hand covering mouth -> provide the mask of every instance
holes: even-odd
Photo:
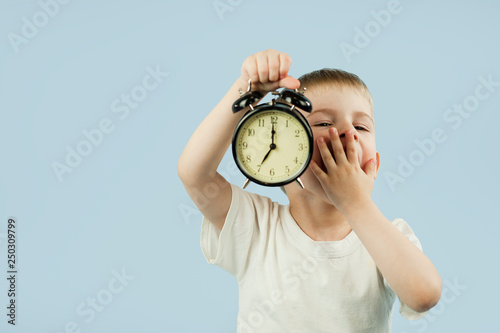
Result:
[[[327,146],[330,153],[331,153],[334,160],[336,163],[335,155],[334,157],[333,149],[330,143],[328,143]],[[359,151],[357,151],[358,159],[359,164],[361,165],[361,157],[359,153]],[[344,153],[346,156],[347,158],[346,145],[343,145],[343,149]],[[323,166],[323,162],[321,165]]]

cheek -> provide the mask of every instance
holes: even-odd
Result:
[[[372,146],[371,144],[364,147],[363,146],[362,153],[362,157],[361,164],[363,165],[371,159],[374,158],[376,158],[376,148],[374,144]]]

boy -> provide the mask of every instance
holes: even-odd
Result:
[[[238,333],[257,332],[287,333],[294,332],[390,332],[393,306],[396,294],[401,301],[400,313],[408,319],[420,319],[439,301],[442,286],[440,277],[430,260],[423,254],[419,241],[405,221],[399,218],[392,221],[387,220],[370,198],[380,163],[380,156],[376,151],[372,101],[368,89],[357,76],[343,71],[326,69],[305,75],[298,80],[287,75],[292,61],[287,54],[272,49],[249,56],[243,63],[240,77],[220,102],[198,127],[181,155],[178,166],[178,173],[188,193],[204,216],[202,224],[201,245],[208,262],[221,267],[237,278],[239,289]],[[303,112],[313,130],[315,146],[311,163],[301,178],[306,189],[301,189],[293,182],[284,187],[290,203],[286,206],[273,202],[269,198],[245,191],[227,182],[216,170],[230,144],[236,124],[245,112],[232,113],[231,105],[239,97],[238,88],[245,90],[249,78],[253,89],[266,93],[284,87],[291,89],[307,87],[305,95],[312,101],[313,111],[309,114]]]

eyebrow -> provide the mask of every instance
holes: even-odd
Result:
[[[372,116],[364,112],[360,111],[355,111],[352,113],[356,116],[369,118],[372,123],[373,125],[374,123]],[[316,110],[310,114],[310,116],[316,113],[324,113],[330,111],[337,112],[336,110],[332,109],[318,109],[320,110]]]

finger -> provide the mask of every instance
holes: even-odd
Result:
[[[257,68],[258,73],[259,77],[259,82],[264,83],[270,82],[269,81],[269,72],[268,57],[267,53],[260,52],[256,54]]]
[[[256,84],[257,84],[259,79],[259,75],[258,74],[256,57],[254,56],[249,56],[244,62],[242,66],[241,73],[243,78],[248,78],[252,80],[250,81]]]
[[[358,159],[356,146],[355,144],[354,133],[350,129],[346,134],[346,151],[347,159],[350,163],[360,167]]]
[[[330,173],[336,165],[336,163],[333,156],[328,148],[326,143],[323,137],[319,137],[317,141],[317,145],[324,164],[326,168],[328,173]]]
[[[323,179],[328,176],[327,175],[314,160],[311,160],[310,165],[310,167],[313,173],[320,182],[321,183],[323,183]]]
[[[289,55],[285,53],[279,53],[280,66],[279,73],[279,87],[282,88],[286,88],[294,90],[294,89],[298,89],[300,86],[300,81],[290,76],[288,76],[288,74],[292,61]]]
[[[376,179],[376,168],[377,162],[376,164],[376,159],[372,159],[365,163],[365,164],[362,169],[365,173],[367,175],[374,179]]]
[[[282,79],[286,77],[291,66],[292,61],[290,56],[288,54],[284,53],[279,53],[279,66],[280,64],[279,73],[279,79]]]
[[[269,81],[274,82],[279,80],[280,72],[280,58],[279,54],[271,54],[273,55],[269,55],[268,60],[269,76],[268,74],[269,80]]]
[[[282,87],[294,90],[294,89],[298,89],[300,86],[300,81],[290,76],[288,76],[279,81],[279,87]]]
[[[344,149],[336,128],[334,127],[333,127],[329,129],[330,138],[332,146],[333,154],[334,157],[337,164],[347,163],[348,161],[344,151]]]

